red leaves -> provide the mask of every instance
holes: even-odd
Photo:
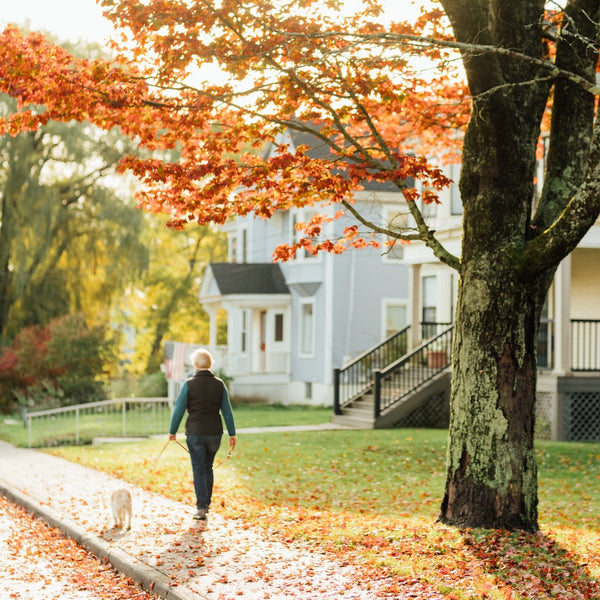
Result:
[[[594,599],[600,597],[600,582],[592,577],[587,567],[579,564],[577,558],[551,538],[541,533],[533,534],[497,531],[486,533],[477,533],[477,538],[470,532],[465,532],[465,541],[469,546],[474,556],[481,560],[483,569],[492,575],[496,584],[505,594],[507,598],[530,598],[534,599],[542,597],[569,599]]]
[[[36,127],[48,120],[87,120],[103,128],[118,127],[150,151],[180,148],[176,164],[163,159],[128,157],[120,167],[131,170],[144,183],[137,200],[146,210],[170,213],[172,226],[179,229],[189,222],[223,224],[229,216],[253,214],[268,219],[277,211],[297,207],[352,202],[352,194],[368,180],[391,181],[402,191],[409,177],[423,183],[425,203],[438,202],[435,193],[449,182],[422,157],[430,153],[456,149],[469,109],[464,85],[446,61],[433,77],[424,78],[412,63],[429,54],[428,70],[435,71],[435,61],[446,59],[449,51],[429,50],[421,42],[413,46],[398,36],[448,35],[448,25],[440,11],[423,14],[416,24],[386,27],[376,19],[379,10],[374,3],[346,18],[331,11],[310,11],[305,1],[280,6],[269,2],[248,6],[210,3],[134,2],[130,0],[104,0],[107,13],[119,26],[128,28],[128,43],[114,62],[75,59],[63,49],[52,47],[38,34],[23,36],[10,27],[0,37],[0,89],[17,98],[21,111],[0,122],[0,128],[12,132]],[[277,250],[277,258],[288,259],[298,249],[339,253],[350,247],[377,246],[376,240],[358,236],[353,240],[317,239],[322,233],[312,225],[297,245]],[[285,127],[313,134],[316,144],[330,151],[312,157],[306,146],[291,147],[279,137]],[[261,153],[267,143],[278,143],[278,151],[266,158]],[[417,199],[416,186],[407,199]],[[33,103],[44,109],[27,110]],[[215,60],[220,71],[213,77]],[[194,79],[187,77],[193,65]]]
[[[117,598],[124,600],[149,600],[152,596],[143,591],[129,579],[117,573],[73,541],[67,538],[58,530],[33,517],[20,507],[11,504],[4,498],[0,496],[0,531],[4,532],[6,526],[10,527],[10,534],[2,542],[6,549],[0,556],[3,575],[3,592],[10,598],[39,597],[52,598],[71,595],[77,591],[86,592],[85,597],[110,600]]]

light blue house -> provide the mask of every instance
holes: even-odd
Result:
[[[410,322],[408,269],[401,261],[403,248],[397,245],[390,251],[373,248],[349,251],[341,255],[299,253],[293,261],[273,264],[273,251],[278,244],[293,242],[296,235],[295,224],[323,210],[305,208],[276,213],[269,221],[248,217],[235,219],[226,226],[229,240],[228,262],[212,264],[205,271],[199,299],[211,319],[209,348],[216,358],[216,367],[234,379],[230,386],[233,397],[257,398],[271,402],[331,405],[333,396],[333,371],[347,360],[379,342]],[[384,225],[407,217],[399,213],[404,207],[402,195],[379,183],[367,182],[364,190],[355,194],[356,207],[372,221]],[[315,138],[309,139],[297,132],[286,138],[291,147],[306,143],[313,154],[326,151]],[[324,236],[330,239],[343,236],[344,227],[350,222],[339,219],[325,225]],[[227,322],[227,344],[217,344],[217,334],[220,318]],[[337,207],[329,207],[332,216]]]
[[[228,223],[229,263],[211,264],[204,277],[199,299],[211,317],[210,347],[224,372],[234,378],[231,387],[234,396],[258,398],[272,402],[334,405],[333,421],[359,427],[444,426],[448,425],[452,338],[458,279],[456,272],[438,261],[424,244],[417,242],[387,252],[370,248],[337,255],[299,255],[291,263],[272,263],[272,252],[278,244],[295,241],[295,222],[310,220],[311,214],[305,209],[276,214],[271,220],[244,218]],[[536,436],[561,440],[600,440],[600,281],[598,274],[600,246],[600,221],[592,227],[575,251],[561,263],[550,290],[538,340],[538,384]],[[455,183],[441,193],[441,204],[421,207],[428,222],[446,248],[457,256],[461,254],[462,206]],[[400,194],[379,184],[365,184],[365,190],[355,194],[356,208],[373,223],[413,225]],[[329,223],[323,236],[332,239],[342,236],[346,224],[342,220]],[[287,140],[291,145],[303,143],[318,153],[316,142],[294,133]],[[217,336],[219,317],[227,321],[227,344],[218,345]],[[458,182],[460,165],[448,165],[447,176]]]

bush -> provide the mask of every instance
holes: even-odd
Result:
[[[160,372],[142,375],[138,380],[130,374],[122,378],[110,382],[110,396],[116,398],[121,398],[133,396],[138,397],[166,397],[168,392],[167,387],[167,381],[164,373]]]
[[[68,315],[52,320],[47,327],[34,326],[23,329],[16,337],[11,347],[3,348],[0,355],[0,410],[4,413],[14,410],[15,406],[40,409],[97,400],[104,397],[100,376],[103,372],[104,332],[99,328],[88,328],[82,315]]]
[[[153,374],[147,374],[142,376],[137,382],[135,389],[135,393],[136,397],[167,397],[167,381],[164,373],[159,371]]]
[[[15,408],[15,399],[13,392],[17,387],[19,378],[17,373],[18,359],[18,355],[12,347],[5,347],[0,350],[0,411],[4,414],[12,412]]]
[[[103,372],[102,347],[105,334],[101,328],[88,328],[82,315],[67,315],[52,321],[48,327],[50,334],[48,345],[46,360],[49,369],[54,371],[58,387],[62,389],[69,405],[99,400],[104,397],[102,383],[96,377]]]

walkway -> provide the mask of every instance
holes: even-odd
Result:
[[[398,598],[383,592],[391,581],[363,582],[352,564],[336,564],[323,555],[317,554],[304,547],[267,540],[260,531],[246,528],[234,520],[226,520],[218,514],[212,514],[206,526],[192,519],[192,508],[127,484],[98,471],[37,451],[17,448],[0,441],[0,493],[26,507],[102,558],[106,557],[117,569],[164,598],[187,600],[279,599],[294,600],[372,600],[376,598]],[[131,530],[122,532],[113,529],[109,500],[110,493],[118,487],[127,487],[132,492],[134,517]]]

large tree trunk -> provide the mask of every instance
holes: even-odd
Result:
[[[541,311],[552,277],[560,261],[576,244],[598,213],[597,202],[591,202],[596,175],[590,172],[589,190],[575,200],[584,200],[571,221],[563,219],[564,230],[553,226],[585,178],[593,123],[593,96],[566,81],[555,82],[556,105],[553,115],[548,171],[551,183],[545,187],[535,216],[533,210],[536,151],[542,116],[550,90],[547,81],[539,77],[529,60],[516,60],[494,51],[465,53],[464,63],[473,100],[473,112],[464,140],[460,186],[464,209],[459,298],[457,302],[446,491],[439,520],[454,526],[537,530],[537,474],[534,445],[536,378],[536,337]],[[506,3],[466,3],[459,0],[442,0],[459,41],[515,50],[536,59],[544,59],[542,34],[533,24],[543,23],[543,1],[534,0]],[[559,44],[556,63],[593,82],[598,53],[569,39],[567,44]],[[576,9],[569,3],[570,25],[593,38],[591,12],[598,13],[597,1],[583,0]]]
[[[533,445],[534,437],[536,374],[535,343],[540,299],[532,282],[517,282],[496,262],[484,258],[481,263],[471,265],[462,274],[457,310],[454,353],[447,482],[440,520],[453,526],[537,530],[537,471]]]

